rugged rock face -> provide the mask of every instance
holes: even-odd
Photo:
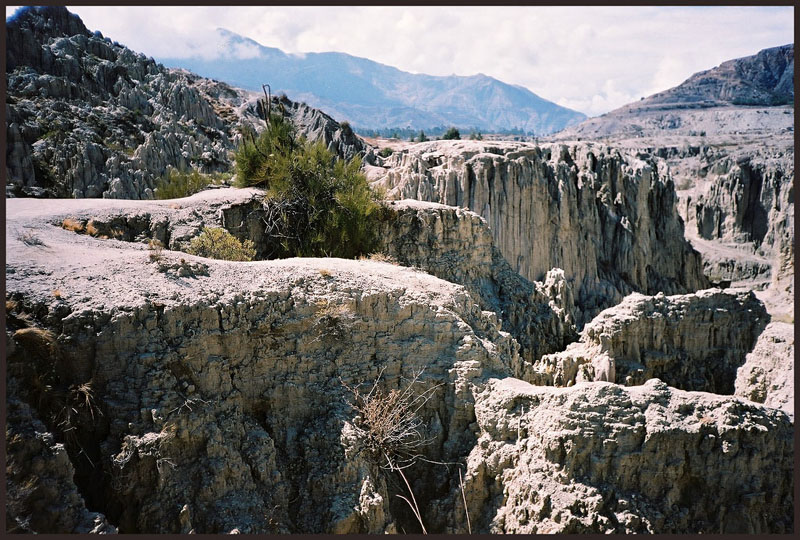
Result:
[[[7,196],[57,196],[61,197],[152,198],[154,183],[172,167],[185,170],[191,167],[204,172],[225,172],[233,169],[229,154],[236,146],[239,124],[246,123],[262,130],[264,114],[256,105],[259,94],[247,92],[179,70],[171,70],[97,33],[89,32],[78,17],[61,7],[39,7],[26,9],[7,23],[7,173],[8,177]],[[281,105],[303,135],[322,141],[345,158],[369,153],[364,142],[322,112],[275,97],[274,106]]]
[[[793,83],[794,69],[793,44],[763,50],[755,55],[726,62],[715,68],[694,75],[679,85],[563,131],[551,138],[558,141],[597,140],[664,158],[680,194],[679,211],[686,224],[686,235],[703,255],[705,273],[713,282],[742,281],[757,282],[759,286],[769,284],[790,302],[793,295],[793,273],[794,231],[793,226],[794,132]]]
[[[751,351],[769,319],[763,304],[750,292],[726,293],[715,288],[688,295],[666,296],[662,294],[650,297],[634,293],[618,305],[604,311],[583,328],[579,342],[569,345],[565,351],[546,356],[522,374],[521,378],[540,385],[568,386],[580,381],[608,381],[628,385],[639,385],[652,378],[658,378],[675,388],[733,395],[737,370],[745,361],[745,355]]]
[[[499,250],[517,272],[529,280],[543,280],[547,271],[555,267],[562,268],[574,291],[581,324],[602,309],[618,301],[632,291],[680,293],[703,288],[708,284],[702,273],[700,257],[683,239],[683,226],[675,211],[675,192],[655,161],[644,161],[598,145],[552,146],[539,147],[523,143],[487,143],[476,141],[438,141],[418,144],[403,152],[396,152],[383,163],[388,169],[371,168],[369,172],[375,184],[388,188],[390,197],[416,199],[469,208],[483,217],[489,225]]]
[[[509,332],[521,346],[520,355],[528,361],[534,361],[543,354],[560,350],[577,337],[575,331],[575,307],[571,288],[561,269],[555,268],[546,273],[544,282],[530,282],[514,271],[495,246],[491,232],[484,219],[472,212],[461,208],[409,200],[390,202],[391,216],[382,224],[380,234],[383,252],[402,264],[418,267],[435,276],[465,286],[472,296],[480,302],[482,309],[494,312],[502,323],[503,329]]]
[[[521,345],[520,354],[530,363],[544,354],[560,350],[576,338],[572,292],[560,269],[551,269],[544,282],[530,282],[514,272],[496,248],[486,223],[480,216],[464,209],[408,200],[389,204],[386,219],[379,224],[380,251],[405,266],[417,267],[437,277],[466,287],[483,310],[494,312],[502,325]],[[99,207],[95,205],[81,206],[52,219],[50,223],[61,224],[66,218],[81,232],[92,231],[92,236],[141,243],[154,238],[169,250],[186,251],[191,240],[206,227],[223,227],[241,240],[253,240],[257,259],[271,258],[263,221],[263,190],[251,189],[225,189],[203,192],[179,201],[155,202],[145,208],[136,202],[121,201]]]
[[[476,241],[477,257],[464,256],[450,265],[468,286],[455,285],[416,269],[381,262],[310,259],[232,263],[165,251],[152,258],[144,240],[161,234],[174,247],[201,224],[241,215],[255,191],[211,190],[180,201],[58,201],[13,199],[8,204],[7,316],[10,386],[57,443],[62,443],[76,473],[54,496],[77,490],[84,502],[64,508],[58,532],[83,531],[86,513],[125,532],[370,532],[417,531],[416,520],[398,495],[409,494],[401,479],[377,466],[359,433],[349,386],[380,380],[382,389],[401,389],[420,369],[419,389],[433,392],[419,412],[421,431],[431,442],[420,450],[427,460],[466,466],[464,491],[473,532],[591,531],[596,532],[787,532],[792,530],[792,423],[783,412],[736,398],[684,392],[656,383],[629,388],[602,383],[582,383],[566,389],[534,387],[512,377],[521,364],[517,341],[501,329],[502,319],[483,307],[499,271],[483,221],[470,212],[417,203],[398,204],[396,226],[411,234],[415,220],[432,225],[418,238],[432,245],[431,269],[446,270],[437,260],[460,243],[454,231]],[[456,468],[421,461],[405,471],[429,532],[467,531]],[[77,439],[70,438],[52,407],[82,388],[84,402],[75,403]],[[553,271],[542,289],[534,283],[532,296],[549,295],[554,312],[570,291]],[[59,226],[68,217],[79,223],[93,216],[93,234],[79,234]],[[20,521],[35,511],[34,500],[21,495],[12,513]],[[14,414],[11,426],[22,434],[23,415]],[[13,485],[24,485],[31,475],[22,468]],[[400,245],[397,255],[416,256],[412,246]],[[32,444],[24,434],[17,449]]]
[[[782,410],[794,420],[794,325],[783,322],[772,322],[762,332],[752,351],[747,355],[745,363],[737,372],[735,383],[735,395]]]
[[[415,270],[382,263],[332,260],[293,260],[240,264],[206,261],[206,275],[181,278],[161,271],[140,245],[80,235],[37,222],[56,236],[43,236],[45,245],[30,246],[38,263],[25,262],[20,240],[9,262],[9,292],[38,323],[53,328],[61,354],[71,365],[60,385],[90,382],[102,413],[91,448],[109,477],[95,488],[80,486],[85,496],[124,531],[268,532],[315,531],[361,532],[390,530],[398,511],[389,502],[392,488],[347,438],[347,423],[353,420],[340,378],[349,385],[374,382],[381,372],[388,388],[399,387],[400,379],[424,368],[423,385],[447,382],[423,413],[438,446],[429,450],[431,459],[464,455],[472,442],[471,381],[485,371],[500,373],[515,354],[516,342],[500,330],[495,316],[481,310],[464,289]],[[54,256],[67,264],[49,275],[37,273]],[[24,363],[31,352],[20,343],[12,363]],[[90,248],[93,257],[79,255]]]
[[[790,469],[793,458],[792,427],[783,412],[745,403],[734,398],[674,390],[655,378],[643,386],[624,387],[607,383],[582,383],[570,388],[536,387],[515,379],[491,380],[476,402],[475,410],[481,433],[467,461],[465,492],[473,530],[497,533],[609,533],[680,532],[733,533],[792,532],[792,475],[778,471]],[[454,512],[455,529],[465,530],[463,513]],[[762,458],[776,465],[764,469]]]
[[[29,406],[19,398],[16,382],[12,377],[7,387],[8,396],[6,411],[6,508],[7,532],[24,533],[116,533],[116,528],[108,524],[104,515],[87,510],[83,498],[73,482],[74,469],[63,444],[54,442],[54,437],[36,416]]]
[[[794,235],[794,202],[793,198],[794,154],[792,150],[780,148],[762,149],[741,148],[731,152],[700,152],[697,167],[676,168],[675,178],[690,176],[694,171],[704,179],[697,186],[682,193],[679,209],[687,225],[687,236],[715,242],[745,252],[729,254],[708,244],[709,249],[703,250],[703,242],[694,242],[707,256],[707,274],[720,279],[734,280],[768,278],[775,282],[793,274]]]

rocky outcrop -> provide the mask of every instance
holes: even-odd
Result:
[[[469,208],[483,217],[489,225],[500,253],[525,279],[541,281],[552,267],[562,268],[575,293],[579,325],[632,291],[682,293],[706,287],[699,256],[683,239],[683,226],[675,210],[676,197],[671,181],[665,179],[657,161],[644,161],[598,145],[579,145],[571,148],[557,145],[541,147],[523,143],[493,143],[474,141],[438,141],[418,144],[403,152],[396,152],[382,163],[386,169],[371,168],[370,175],[375,185],[386,187],[390,197],[416,199]]]
[[[81,235],[38,222],[55,237],[41,233],[43,245],[25,247],[19,240],[8,262],[8,291],[25,312],[55,333],[61,357],[70,360],[67,385],[92,381],[95,399],[103,411],[91,449],[99,453],[106,480],[95,487],[78,485],[84,493],[95,490],[103,512],[121,531],[204,532],[381,531],[392,528],[397,510],[390,502],[396,490],[348,439],[348,394],[339,379],[352,386],[381,378],[389,389],[399,387],[402,378],[424,369],[421,385],[447,384],[421,413],[437,444],[425,453],[436,460],[465,454],[472,442],[471,381],[484,371],[503,372],[517,346],[507,334],[501,333],[495,316],[482,311],[462,288],[413,269],[369,261],[291,260],[238,264],[206,260],[207,274],[183,278],[162,273],[142,245]],[[48,275],[37,273],[49,265],[52,256],[67,263]],[[29,351],[20,345],[14,362],[24,362]],[[190,255],[165,253],[164,258],[198,260]],[[88,247],[93,256],[80,255]]]
[[[715,288],[688,295],[666,296],[662,294],[650,297],[634,293],[618,305],[604,311],[583,328],[579,342],[571,344],[562,352],[545,356],[536,364],[522,369],[521,378],[540,385],[569,386],[580,381],[607,381],[628,385],[639,385],[652,378],[658,378],[675,388],[733,395],[737,370],[745,361],[745,355],[751,351],[769,319],[763,304],[750,292],[727,293]]]
[[[7,23],[7,74],[6,127],[8,142],[6,153],[8,182],[6,196],[36,196],[152,199],[155,184],[171,167],[183,170],[194,168],[206,173],[232,171],[231,153],[238,140],[241,123],[263,129],[263,114],[256,105],[259,94],[244,91],[179,70],[169,69],[97,33],[90,33],[79,19],[62,7],[32,7],[24,9]],[[282,103],[301,134],[324,143],[343,158],[368,154],[365,143],[322,112],[275,97],[275,105]]]
[[[168,243],[177,247],[196,225],[238,214],[255,191],[211,190],[180,201],[9,200],[6,233],[7,316],[49,336],[46,348],[8,324],[10,382],[57,442],[63,441],[75,471],[72,481],[90,511],[100,513],[121,532],[330,532],[375,533],[419,530],[416,519],[399,495],[409,496],[405,482],[376,462],[354,408],[352,386],[401,390],[419,373],[416,392],[431,391],[418,412],[423,458],[404,471],[428,532],[467,531],[457,468],[466,466],[465,493],[473,532],[550,530],[712,532],[719,531],[785,532],[792,529],[792,423],[782,412],[735,398],[683,392],[656,385],[628,389],[602,383],[583,383],[567,389],[533,388],[512,376],[521,364],[516,340],[502,329],[502,319],[481,305],[489,299],[472,296],[485,275],[484,291],[499,275],[483,220],[466,211],[423,204],[417,215],[399,205],[397,226],[412,232],[415,220],[428,225],[418,238],[432,245],[431,269],[460,241],[436,221],[479,241],[476,259],[455,260],[450,273],[464,277],[465,288],[419,270],[383,262],[330,259],[293,259],[239,263],[211,260],[166,250],[153,257],[144,240],[168,230]],[[77,439],[72,439],[42,404],[59,402],[50,389],[79,389],[92,406],[78,405]],[[570,291],[553,271],[540,291],[554,311]],[[72,505],[62,520],[80,523],[81,507]],[[30,476],[26,471],[13,479],[23,485]],[[397,253],[415,254],[410,244]]]
[[[506,330],[520,343],[520,355],[531,363],[543,354],[560,350],[576,338],[573,293],[561,269],[555,268],[549,271],[542,282],[530,282],[514,271],[496,247],[485,220],[473,212],[461,208],[409,200],[389,202],[390,216],[382,223],[378,235],[381,240],[381,252],[404,265],[414,266],[445,280],[463,285],[480,304],[482,309],[494,312]]]
[[[698,166],[691,168],[676,168],[676,180],[697,171],[703,179],[697,186],[682,193],[679,209],[687,225],[687,236],[701,239],[693,242],[706,256],[706,274],[734,281],[745,279],[770,279],[774,283],[793,275],[794,231],[794,213],[793,184],[794,174],[793,151],[775,148],[767,149],[755,149],[743,147],[730,152],[700,153]],[[702,240],[713,240],[715,244],[703,243]],[[740,253],[725,248],[736,248]]]
[[[782,46],[763,49],[754,55],[727,61],[712,69],[694,74],[680,85],[660,93],[655,94],[630,107],[647,107],[651,105],[668,104],[675,106],[682,104],[701,103],[707,106],[723,104],[746,105],[769,105],[792,104],[794,95],[794,44],[787,44]]]
[[[464,490],[473,531],[497,533],[651,533],[655,532],[756,533],[793,531],[793,483],[790,471],[793,458],[793,427],[783,412],[747,403],[734,398],[675,390],[655,378],[643,386],[625,387],[608,383],[582,383],[570,388],[540,387],[510,379],[491,381],[476,402],[475,410],[481,433],[467,461]],[[455,530],[466,530],[464,513],[453,512]],[[773,464],[764,468],[762,458]]]
[[[746,357],[746,361],[737,372],[735,383],[735,395],[782,410],[794,420],[794,325],[783,322],[771,322],[760,335],[752,351]]]
[[[551,269],[543,282],[530,282],[513,271],[494,245],[491,234],[484,220],[472,212],[455,207],[408,200],[388,204],[384,219],[378,222],[379,251],[397,263],[419,268],[439,278],[465,286],[482,310],[494,312],[504,330],[510,333],[521,346],[520,354],[530,363],[544,354],[560,350],[576,338],[573,293],[561,269]],[[135,202],[117,202],[114,206],[78,205],[68,211],[62,208],[50,217],[52,224],[62,225],[66,219],[72,229],[96,237],[141,243],[156,240],[169,250],[184,251],[204,227],[223,227],[239,239],[253,241],[257,259],[270,259],[272,243],[265,233],[262,189],[225,189],[203,192],[177,202],[154,202],[145,208]]]

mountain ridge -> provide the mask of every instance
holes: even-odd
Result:
[[[597,117],[590,118],[555,135],[556,138],[585,137],[606,137],[614,135],[637,136],[659,133],[687,134],[712,133],[741,133],[762,130],[783,132],[793,125],[793,115],[784,115],[782,109],[793,108],[794,94],[794,43],[764,49],[753,55],[725,61],[713,68],[695,73],[680,84],[623,106]]]
[[[261,83],[269,83],[273,89],[295,96],[303,95],[311,106],[323,108],[331,115],[366,129],[401,127],[424,129],[452,125],[459,127],[498,131],[518,129],[539,134],[552,133],[586,118],[584,114],[555,104],[519,85],[508,84],[486,74],[441,76],[411,73],[369,59],[338,52],[314,52],[293,55],[276,48],[262,45],[252,39],[225,29],[216,29],[225,49],[222,57],[211,60],[196,56],[189,58],[159,58],[164,65],[189,69],[193,72],[251,90],[260,89]]]

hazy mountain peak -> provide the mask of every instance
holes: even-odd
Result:
[[[374,129],[401,127],[428,129],[444,126],[455,126],[490,131],[520,130],[540,134],[556,131],[587,118],[581,113],[565,108],[538,96],[524,87],[508,84],[486,74],[438,76],[411,73],[365,58],[338,52],[288,54],[279,49],[265,46],[253,40],[226,29],[217,29],[221,44],[216,58],[160,58],[165,65],[180,67],[251,90],[260,90],[262,84],[269,83],[273,91],[295,96],[341,120],[347,120],[359,128]]]

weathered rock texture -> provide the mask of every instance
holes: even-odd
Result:
[[[491,381],[477,399],[475,409],[481,433],[467,461],[465,492],[473,530],[497,533],[634,533],[655,532],[756,533],[793,531],[793,502],[791,473],[793,454],[793,428],[783,412],[727,397],[676,390],[655,379],[643,386],[627,387],[600,382],[579,384],[570,388],[540,387],[512,379]],[[464,514],[454,513],[455,530],[465,530]]]
[[[576,339],[573,294],[562,269],[554,268],[547,273],[543,282],[530,282],[514,271],[496,247],[491,232],[484,219],[473,212],[461,208],[409,200],[391,202],[388,206],[392,211],[380,228],[381,251],[404,265],[416,266],[437,277],[465,286],[472,296],[480,302],[482,309],[494,312],[506,330],[519,342],[521,356],[531,362],[546,353],[564,349],[567,343]]]
[[[762,332],[752,351],[747,355],[745,363],[738,369],[735,383],[735,395],[782,410],[794,420],[794,325],[783,322],[772,322]]]
[[[108,523],[104,516],[86,509],[85,502],[75,485],[73,478],[75,471],[63,444],[55,442],[53,435],[42,423],[28,405],[18,397],[16,380],[8,379],[6,409],[6,531],[18,533],[113,533],[117,530]]]
[[[794,152],[790,149],[779,148],[757,149],[744,147],[727,152],[707,152],[699,154],[697,167],[676,168],[676,176],[689,176],[696,170],[703,179],[695,187],[682,193],[679,209],[687,224],[687,236],[714,241],[718,245],[692,241],[704,254],[706,261],[706,273],[713,278],[730,280],[755,279],[768,280],[789,298],[793,297],[794,253]],[[737,248],[738,253],[725,248]]]
[[[460,208],[408,200],[389,203],[385,221],[379,222],[380,251],[406,266],[415,266],[435,276],[466,287],[483,309],[495,313],[502,325],[520,343],[522,357],[533,362],[543,354],[560,350],[576,338],[572,292],[561,269],[550,270],[543,282],[530,282],[514,272],[496,248],[485,220],[472,212]],[[262,190],[251,188],[207,191],[179,201],[156,202],[144,208],[136,202],[119,202],[100,208],[90,206],[51,217],[51,223],[62,224],[66,218],[84,234],[89,230],[93,236],[142,243],[154,238],[169,250],[185,251],[192,239],[206,227],[223,227],[241,240],[253,240],[257,259],[269,259],[272,244],[265,233]],[[175,267],[176,272],[189,272]],[[162,266],[170,272],[165,261]]]
[[[99,34],[89,32],[78,17],[61,7],[39,7],[26,9],[7,23],[7,53],[6,148],[7,196],[58,196],[63,197],[152,198],[156,181],[172,167],[184,170],[195,168],[205,173],[231,171],[230,153],[239,139],[239,126],[244,123],[263,129],[264,114],[256,104],[259,94],[245,91],[180,70],[169,69]],[[281,97],[273,97],[273,108],[281,107],[297,126],[300,133],[324,143],[345,158],[370,153],[362,140],[323,113]]]
[[[695,74],[679,85],[568,129],[550,138],[557,141],[596,140],[622,148],[630,148],[665,159],[680,195],[679,211],[686,224],[686,236],[703,256],[705,274],[715,283],[746,280],[760,287],[768,285],[784,296],[788,304],[793,297],[794,221],[794,109],[793,105],[794,47],[790,44],[763,50],[752,56],[728,61],[715,68]]]
[[[121,532],[385,532],[418,530],[415,519],[398,494],[408,496],[402,480],[377,466],[357,434],[348,386],[380,380],[385,388],[398,388],[422,369],[419,390],[439,385],[419,412],[423,434],[432,441],[421,450],[427,460],[466,465],[465,493],[474,532],[568,531],[785,532],[792,531],[792,427],[784,412],[734,398],[676,391],[659,384],[629,389],[601,383],[580,384],[568,389],[534,388],[510,376],[520,361],[517,343],[467,289],[418,270],[380,262],[309,258],[241,263],[208,260],[166,250],[154,259],[145,244],[73,232],[58,225],[67,217],[100,215],[103,210],[131,217],[194,210],[198,220],[218,215],[231,199],[220,189],[180,201],[189,208],[169,208],[176,202],[8,200],[7,319],[53,332],[45,348],[12,325],[8,325],[10,384],[58,442],[63,442],[75,469],[74,484],[90,512],[100,513]],[[429,532],[466,531],[457,467],[421,462],[405,470]],[[74,439],[41,403],[58,402],[51,389],[91,388],[91,418],[83,405]],[[75,532],[86,510],[76,503],[64,509],[63,532]],[[21,496],[15,515],[31,515],[34,502]],[[443,222],[459,212],[434,207]],[[22,486],[31,477],[23,471],[14,481]],[[478,225],[470,216],[462,227]],[[43,377],[53,385],[36,385]]]
[[[539,147],[522,143],[487,143],[476,141],[438,141],[418,144],[403,152],[395,152],[384,164],[389,169],[369,171],[374,183],[389,188],[389,197],[416,199],[469,208],[483,217],[489,225],[499,250],[515,271],[531,281],[541,281],[552,267],[562,268],[575,293],[575,300],[581,311],[579,323],[585,322],[602,309],[617,302],[632,291],[651,293],[683,293],[706,287],[699,255],[683,240],[683,226],[675,210],[676,198],[672,183],[664,177],[656,161],[643,161],[601,146],[591,145]]]
[[[182,278],[161,272],[142,246],[81,235],[53,228],[44,246],[31,247],[39,263],[24,262],[20,241],[9,263],[9,293],[43,325],[53,328],[63,358],[72,363],[63,385],[90,382],[102,411],[93,447],[108,478],[96,486],[79,486],[122,531],[203,532],[335,531],[340,532],[384,531],[393,524],[390,486],[347,439],[347,422],[353,420],[340,379],[350,385],[373,382],[381,371],[388,387],[400,386],[399,378],[424,369],[422,384],[447,383],[422,413],[437,444],[427,452],[434,459],[464,455],[473,441],[470,380],[484,372],[501,373],[518,346],[507,334],[501,333],[495,316],[481,310],[462,288],[416,270],[367,261],[293,260],[240,264],[206,261],[207,275]],[[67,263],[62,267],[45,270],[52,256]],[[24,362],[27,350],[20,346],[15,361]],[[89,248],[92,258],[78,255]]]
[[[751,292],[726,293],[714,288],[688,295],[666,296],[662,294],[650,297],[635,293],[629,296],[618,305],[603,311],[582,329],[580,341],[569,345],[565,351],[545,356],[535,365],[522,368],[520,377],[536,384],[567,386],[579,381],[608,381],[628,385],[639,385],[652,378],[658,378],[675,388],[733,395],[737,370],[745,361],[745,357],[753,348],[759,335],[770,319],[763,305]]]

